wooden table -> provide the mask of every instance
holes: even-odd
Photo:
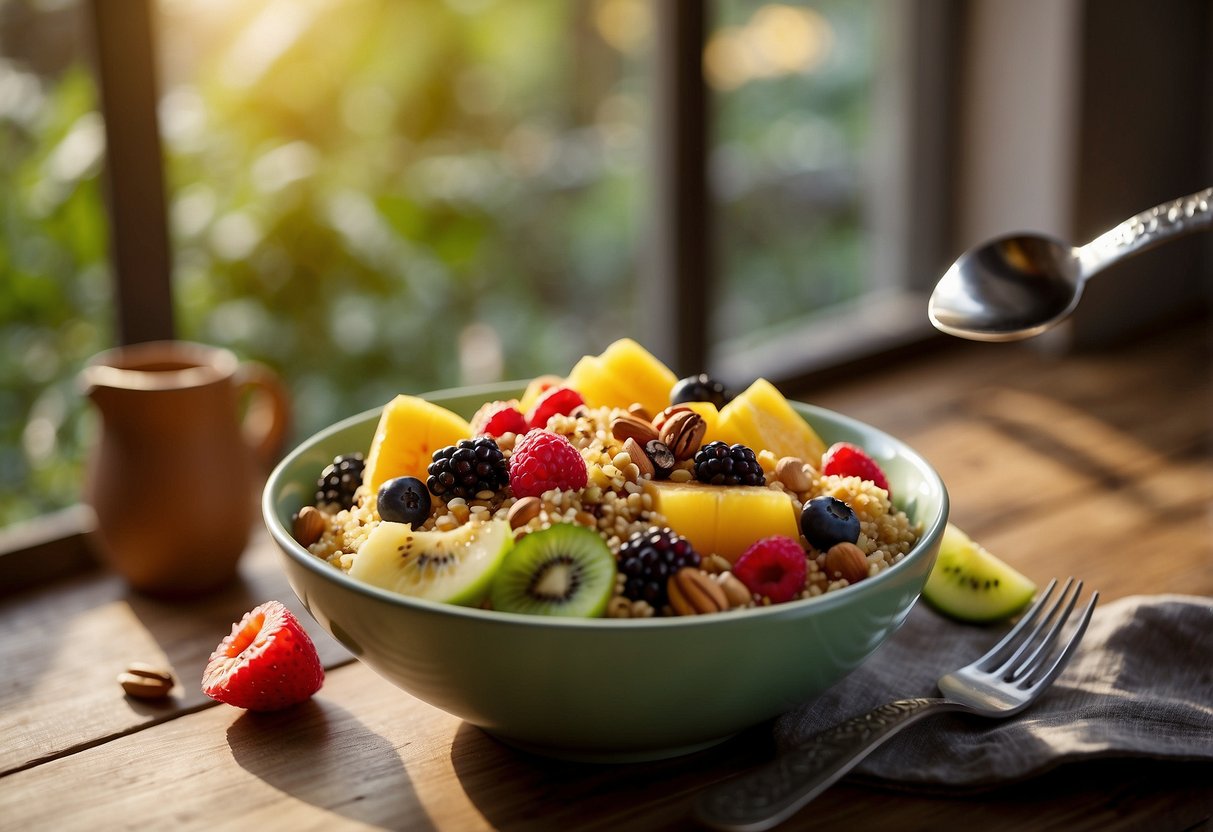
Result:
[[[43,581],[0,600],[0,829],[382,828],[405,829],[694,829],[687,808],[700,787],[767,758],[771,751],[769,724],[689,758],[627,766],[571,765],[525,756],[394,688],[354,660],[304,614],[329,670],[325,686],[311,702],[286,712],[260,716],[210,702],[197,689],[207,654],[246,609],[274,597],[300,611],[263,533],[248,550],[237,585],[198,602],[171,605],[130,593],[117,578],[96,567],[57,571],[42,562]],[[946,349],[844,384],[799,392],[802,398],[853,414],[903,437],[935,463],[950,487],[955,522],[1038,581],[1074,572],[1109,599],[1143,593],[1213,594],[1213,338],[1200,323],[1098,356],[1053,359],[1025,346],[949,344]],[[1066,767],[1024,783],[975,794],[905,792],[851,778],[840,783],[789,824],[787,828],[1186,829],[1209,824],[1213,811],[1213,765],[1114,761]],[[154,706],[126,698],[114,678],[131,661],[167,662],[180,679],[170,701]]]

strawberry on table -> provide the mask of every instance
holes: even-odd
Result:
[[[886,476],[877,463],[863,450],[854,444],[843,442],[833,444],[823,455],[821,471],[823,475],[855,476],[873,483],[891,494]]]
[[[248,612],[211,654],[202,678],[202,690],[209,697],[236,707],[257,711],[277,710],[307,700],[320,688],[324,678],[324,670],[314,645],[296,617],[278,601],[269,601]]]

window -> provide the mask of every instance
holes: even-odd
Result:
[[[674,359],[701,356],[703,366],[739,378],[760,372],[779,380],[839,357],[849,309],[917,323],[895,337],[916,337],[926,316],[902,314],[912,299],[913,246],[930,237],[900,225],[907,193],[930,202],[944,189],[942,176],[924,186],[941,146],[922,137],[909,97],[940,99],[942,51],[935,48],[943,13],[919,0],[893,9],[857,0],[673,2],[656,6],[643,0],[261,0],[257,2],[152,0],[172,272],[172,331],[179,337],[224,345],[278,368],[295,392],[299,435],[408,391],[552,371],[628,332]],[[6,3],[0,79],[0,140],[19,150],[0,161],[8,185],[3,258],[25,270],[3,294],[6,408],[0,524],[77,500],[81,456],[89,438],[90,414],[73,393],[73,375],[87,355],[118,340],[113,322],[140,291],[111,303],[99,169],[104,139],[95,84],[80,58],[91,35],[111,44],[120,32],[92,25],[116,12],[99,0],[82,3],[24,0]],[[654,210],[670,180],[655,175],[654,160],[692,163],[678,176],[704,179],[705,204],[669,203],[667,216],[698,216],[711,237],[681,241],[685,250],[703,249],[702,274],[657,255],[674,232]],[[661,95],[670,74],[708,94],[704,113]],[[704,153],[674,143],[674,130],[698,131]],[[888,346],[889,326],[876,336],[851,328],[863,342]],[[3,92],[15,85],[37,90],[37,101]],[[56,53],[44,44],[71,31]],[[52,66],[34,56],[62,54]]]
[[[87,437],[86,419],[73,383],[74,372],[89,355],[113,343],[113,311],[109,281],[107,233],[100,178],[105,139],[91,69],[83,59],[86,31],[78,3],[0,3],[0,289],[0,527],[70,504],[79,499],[79,462]]]

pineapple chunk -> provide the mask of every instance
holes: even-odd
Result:
[[[655,510],[663,514],[672,529],[689,540],[700,555],[717,554],[733,563],[755,540],[774,535],[784,535],[798,540],[800,534],[793,504],[788,494],[764,487],[746,486],[712,486],[699,483],[677,483],[649,481],[645,487],[652,496]]]
[[[630,338],[623,338],[612,343],[599,357],[602,367],[612,378],[614,385],[622,390],[630,400],[624,405],[638,402],[654,416],[670,404],[670,393],[677,380],[673,372],[664,364],[638,343]]]
[[[472,433],[470,424],[452,411],[420,398],[406,395],[399,395],[384,407],[367,458],[364,474],[364,484],[373,494],[386,480],[401,476],[413,476],[424,480],[434,451],[470,437]]]
[[[782,535],[798,541],[800,536],[799,521],[790,495],[769,488],[749,486],[708,486],[722,492],[718,501],[716,524],[716,553],[734,563],[757,539],[776,535]]]
[[[812,428],[791,406],[783,395],[767,380],[760,378],[721,410],[717,424],[718,438],[731,444],[738,443],[748,446],[757,453],[763,450],[770,451],[777,459],[784,456],[797,457],[817,467],[826,448],[825,444]]]
[[[671,390],[676,380],[672,371],[636,342],[627,338],[614,341],[600,356],[584,355],[573,367],[564,383],[579,392],[590,406],[626,408],[634,403],[639,403],[654,416],[669,405]]]
[[[586,355],[582,357],[574,366],[564,383],[579,393],[590,407],[618,407],[625,408],[633,402],[626,392],[618,388],[611,375],[604,367],[599,357]]]

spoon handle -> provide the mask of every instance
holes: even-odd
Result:
[[[1213,224],[1213,186],[1192,194],[1167,202],[1142,212],[1116,226],[1079,249],[1078,253],[1084,277],[1089,277],[1121,259],[1174,237],[1200,230]]]

